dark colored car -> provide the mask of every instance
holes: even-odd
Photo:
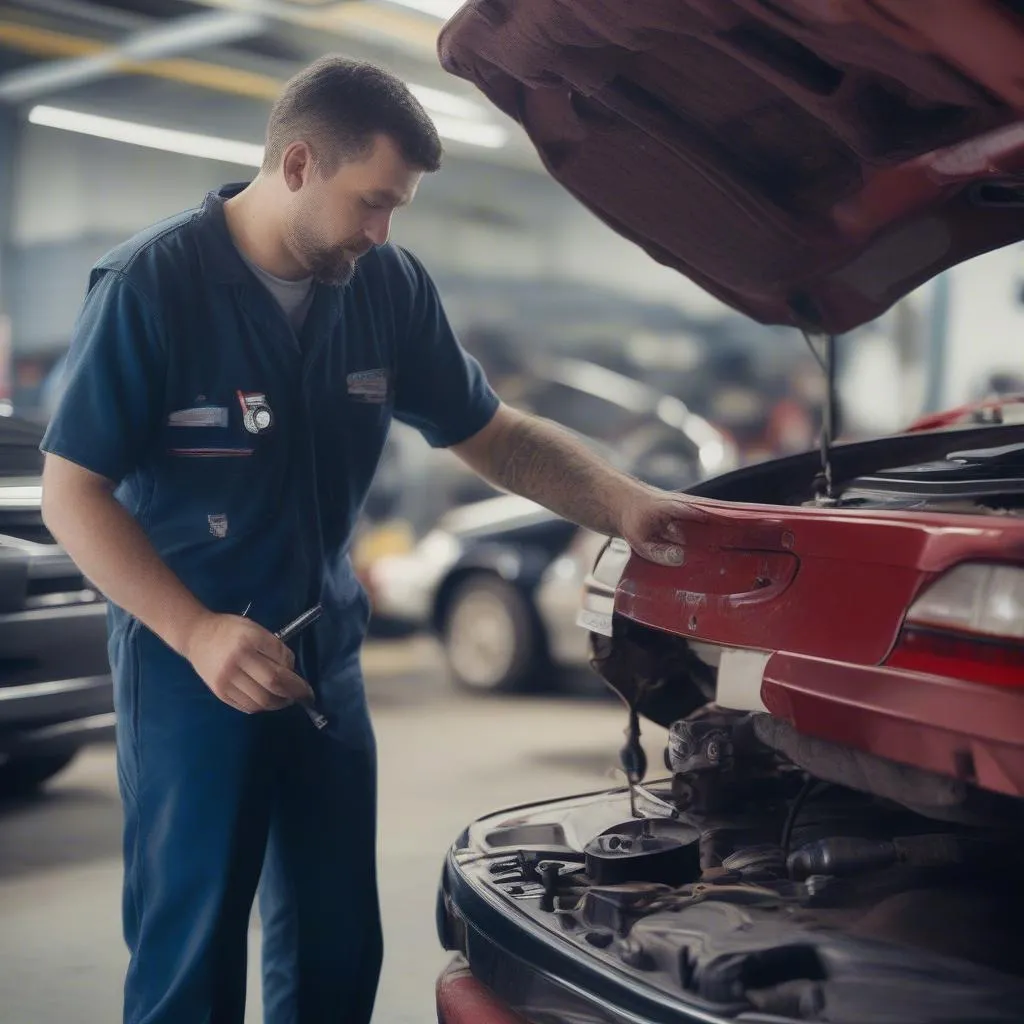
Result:
[[[40,451],[41,427],[10,417],[0,418],[0,796],[29,792],[62,770],[84,745],[112,739],[114,727],[113,700],[106,640],[106,604],[44,527],[41,515]]]
[[[582,533],[577,527],[529,501],[509,494],[452,509],[408,554],[385,556],[371,564],[365,575],[377,615],[416,631],[428,631],[440,638],[453,682],[473,692],[535,691],[551,685],[556,669],[587,664],[587,644],[579,642],[567,661],[554,642],[562,632],[581,634],[573,626],[576,608],[565,609],[560,619],[548,615],[541,599],[543,586],[553,564],[574,555],[574,539]],[[589,564],[573,564],[580,584]]]
[[[626,702],[625,789],[499,812],[471,825],[448,853],[438,907],[441,942],[460,956],[438,984],[439,1018],[447,1024],[678,1022],[766,1024],[1007,1024],[1024,1020],[1024,893],[1019,866],[1024,812],[1024,425],[1001,419],[972,424],[963,411],[901,435],[834,446],[834,336],[873,320],[918,285],[969,258],[1024,239],[1024,11],[1019,3],[886,0],[705,0],[496,4],[469,2],[442,33],[441,59],[522,122],[554,176],[618,230],[755,320],[795,326],[818,338],[829,384],[821,451],[752,466],[690,487],[709,520],[688,526],[685,563],[670,569],[638,560],[621,540],[609,540],[587,585],[581,620],[592,634],[594,666]],[[638,734],[644,717],[666,728],[665,774],[650,781]]]
[[[579,590],[600,540],[533,503],[514,495],[503,495],[454,507],[409,552],[377,558],[362,571],[377,617],[393,625],[432,631],[440,638],[453,681],[475,692],[538,690],[551,686],[561,670],[585,667],[588,660],[585,638],[574,626]],[[730,441],[707,421],[689,411],[683,403],[641,383],[586,361],[559,359],[536,364],[537,370],[519,393],[512,391],[505,398],[512,405],[567,425],[641,479],[663,487],[670,481],[688,483],[736,466],[736,452]]]

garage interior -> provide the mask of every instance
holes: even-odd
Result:
[[[456,330],[510,404],[558,418],[633,471],[667,487],[818,445],[826,383],[800,331],[750,322],[619,236],[550,178],[524,130],[438,63],[437,36],[458,0],[0,0],[0,429],[0,547],[19,551],[39,589],[14,606],[0,591],[0,664],[14,666],[0,687],[0,1020],[14,1024],[107,1024],[118,1017],[126,957],[120,933],[121,826],[103,651],[96,647],[103,598],[53,549],[40,521],[34,446],[59,397],[59,375],[94,261],[140,228],[194,205],[219,184],[248,180],[260,164],[268,107],[293,72],[328,52],[374,62],[403,77],[435,122],[447,150],[442,171],[425,179],[414,204],[396,217],[392,239],[420,256],[437,284]],[[374,1021],[407,1024],[434,1019],[434,985],[449,956],[439,948],[434,917],[439,864],[466,822],[495,808],[619,785],[626,709],[589,667],[585,631],[577,624],[580,590],[605,540],[467,478],[450,456],[430,452],[414,431],[396,428],[354,545],[354,560],[375,608],[364,664],[380,762],[380,870],[386,957]],[[921,416],[991,395],[1024,391],[1015,338],[1024,326],[1024,248],[1018,244],[955,268],[911,293],[884,316],[836,340],[842,440],[854,441],[898,431]],[[22,720],[2,691],[15,682],[42,696],[53,679],[92,679],[67,698],[97,736],[65,761],[54,722],[30,726],[53,772],[5,786],[3,769],[24,747]],[[79,632],[54,645],[49,618],[32,642],[53,648],[51,662],[25,670],[25,618],[55,610]],[[259,920],[253,916],[248,1021],[262,1020],[257,965]],[[662,763],[668,729],[645,722],[641,739],[649,764]],[[529,598],[500,578],[508,565],[531,578]]]

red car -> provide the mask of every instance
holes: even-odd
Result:
[[[992,1024],[1024,1021],[1024,892],[1020,867],[1024,791],[1024,423],[958,412],[892,438],[830,445],[830,408],[821,452],[758,465],[695,486],[710,520],[688,530],[684,566],[657,568],[610,540],[588,583],[580,622],[592,631],[596,667],[629,705],[624,789],[498,813],[468,827],[445,864],[438,911],[441,942],[460,955],[438,985],[439,1018],[449,1024],[649,1022]],[[999,0],[472,0],[441,33],[441,61],[522,124],[553,177],[615,229],[756,321],[795,326],[817,341],[831,376],[835,336],[873,320],[917,286],[970,257],[1024,240],[1024,3]],[[649,782],[638,736],[642,715],[669,727],[665,777]]]

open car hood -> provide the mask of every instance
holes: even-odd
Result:
[[[438,46],[444,68],[476,84],[501,110],[522,124],[551,174],[607,224],[720,299],[759,321],[839,334],[876,317],[912,289],[959,262],[1024,238],[1024,0],[595,0],[470,0],[443,29]]]

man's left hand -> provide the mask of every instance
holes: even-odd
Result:
[[[712,517],[692,500],[681,494],[652,490],[648,495],[630,500],[622,514],[622,535],[635,553],[644,559],[663,566],[678,566],[684,563],[688,527],[695,523],[708,523]]]

